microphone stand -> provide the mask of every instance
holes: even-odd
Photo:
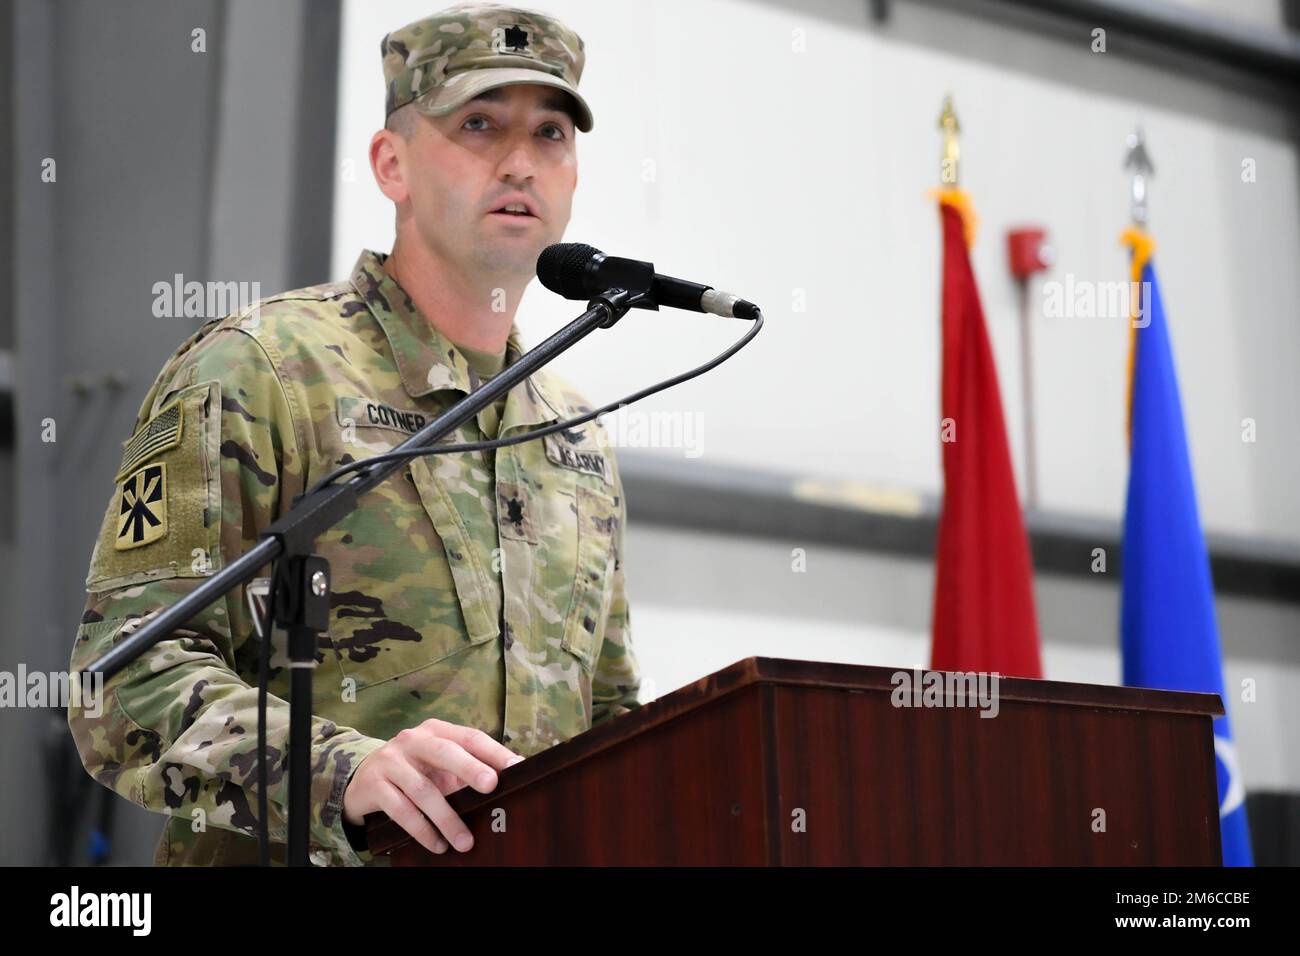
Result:
[[[310,811],[310,758],[312,687],[319,633],[329,630],[329,563],[312,552],[316,538],[356,509],[359,496],[407,466],[410,458],[395,458],[354,473],[350,479],[326,485],[315,492],[296,496],[291,509],[261,533],[259,543],[83,670],[82,675],[102,673],[105,681],[237,586],[246,583],[269,562],[273,562],[272,581],[275,620],[265,639],[270,641],[275,623],[287,629],[290,684],[288,835],[288,866],[307,866]],[[430,447],[597,328],[611,328],[629,309],[651,295],[648,287],[630,291],[620,288],[608,290],[589,301],[588,310],[423,427],[392,451]]]

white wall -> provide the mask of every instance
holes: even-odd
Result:
[[[974,251],[1018,469],[1022,469],[1016,302],[1003,251],[1009,225],[1046,224],[1059,258],[1050,279],[1126,280],[1126,255],[1117,242],[1129,216],[1124,137],[1140,120],[1156,167],[1151,202],[1159,275],[1171,325],[1206,530],[1300,543],[1300,435],[1294,410],[1300,406],[1300,205],[1296,126],[1278,100],[1212,71],[1174,73],[1114,54],[1092,54],[1086,32],[1070,43],[913,2],[893,2],[889,24],[871,24],[864,0],[821,0],[797,5],[736,0],[664,0],[635,4],[548,0],[537,5],[569,22],[587,42],[588,64],[581,86],[596,115],[595,131],[579,138],[580,182],[566,239],[657,262],[660,271],[717,284],[761,303],[770,324],[751,347],[708,377],[651,399],[645,407],[700,416],[705,460],[939,492],[938,219],[926,192],[937,181],[940,101],[952,89],[963,128],[963,177],[983,220]],[[932,578],[928,563],[813,548],[807,575],[790,573],[789,549],[807,542],[753,542],[632,525],[627,551],[636,640],[653,697],[750,654],[908,666],[926,663]],[[1119,521],[1125,491],[1124,382],[1128,331],[1124,321],[1040,318],[1034,329],[1042,507]],[[1249,675],[1261,687],[1258,704],[1229,701],[1248,786],[1300,787],[1300,763],[1289,737],[1300,721],[1300,608],[1223,598],[1218,604],[1230,688]],[[345,3],[333,272],[345,277],[361,247],[390,248],[392,212],[368,174],[365,146],[384,116],[378,42],[385,32],[437,8],[436,2]],[[561,370],[602,403],[695,364],[724,347],[742,330],[724,320],[634,311],[611,332],[593,336],[561,361]],[[1118,682],[1116,587],[1040,575],[1036,582],[1048,677],[1096,683]],[[579,310],[533,284],[518,316],[527,338],[536,342]],[[1258,24],[1277,23],[1277,4],[1195,3]],[[1258,442],[1240,440],[1245,416],[1257,420]],[[1257,182],[1241,182],[1241,160],[1255,159]],[[799,30],[807,51],[791,50]]]

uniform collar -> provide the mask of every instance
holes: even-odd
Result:
[[[388,255],[363,249],[353,269],[351,283],[385,333],[405,390],[414,398],[449,389],[468,395],[482,384],[458,347],[422,315],[408,295],[383,267]],[[539,425],[575,415],[544,369],[514,387],[508,394],[500,432],[516,426]],[[507,344],[507,365],[512,364],[525,351],[517,325],[512,325]]]

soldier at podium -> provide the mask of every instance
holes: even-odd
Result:
[[[584,42],[563,23],[538,13],[492,5],[459,5],[390,33],[382,42],[387,121],[369,145],[374,179],[396,209],[396,239],[390,256],[363,250],[348,280],[284,293],[202,326],[169,359],[141,404],[86,577],[89,596],[71,655],[79,670],[248,549],[305,489],[342,464],[389,450],[522,354],[514,313],[542,249],[563,237],[577,180],[576,132],[592,130],[592,114],[577,89],[585,59]],[[319,648],[313,706],[311,860],[319,865],[372,863],[361,824],[366,813],[383,810],[432,852],[470,849],[472,838],[443,795],[464,786],[491,792],[501,769],[638,706],[639,668],[630,637],[623,559],[626,508],[617,464],[606,430],[594,422],[553,436],[490,451],[413,458],[404,473],[367,493],[356,511],[316,541],[333,575],[329,635]],[[258,861],[256,688],[260,638],[242,586],[109,681],[101,716],[71,706],[67,717],[85,767],[98,781],[130,800],[170,816],[155,854],[157,864],[249,864]],[[459,430],[459,442],[505,437],[589,411],[591,405],[559,377],[541,371]],[[284,857],[288,671],[280,634],[273,643],[268,732],[272,859]]]

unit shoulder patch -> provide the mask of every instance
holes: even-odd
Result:
[[[143,466],[119,483],[119,524],[114,546],[116,550],[127,550],[149,544],[167,534],[166,461]]]

